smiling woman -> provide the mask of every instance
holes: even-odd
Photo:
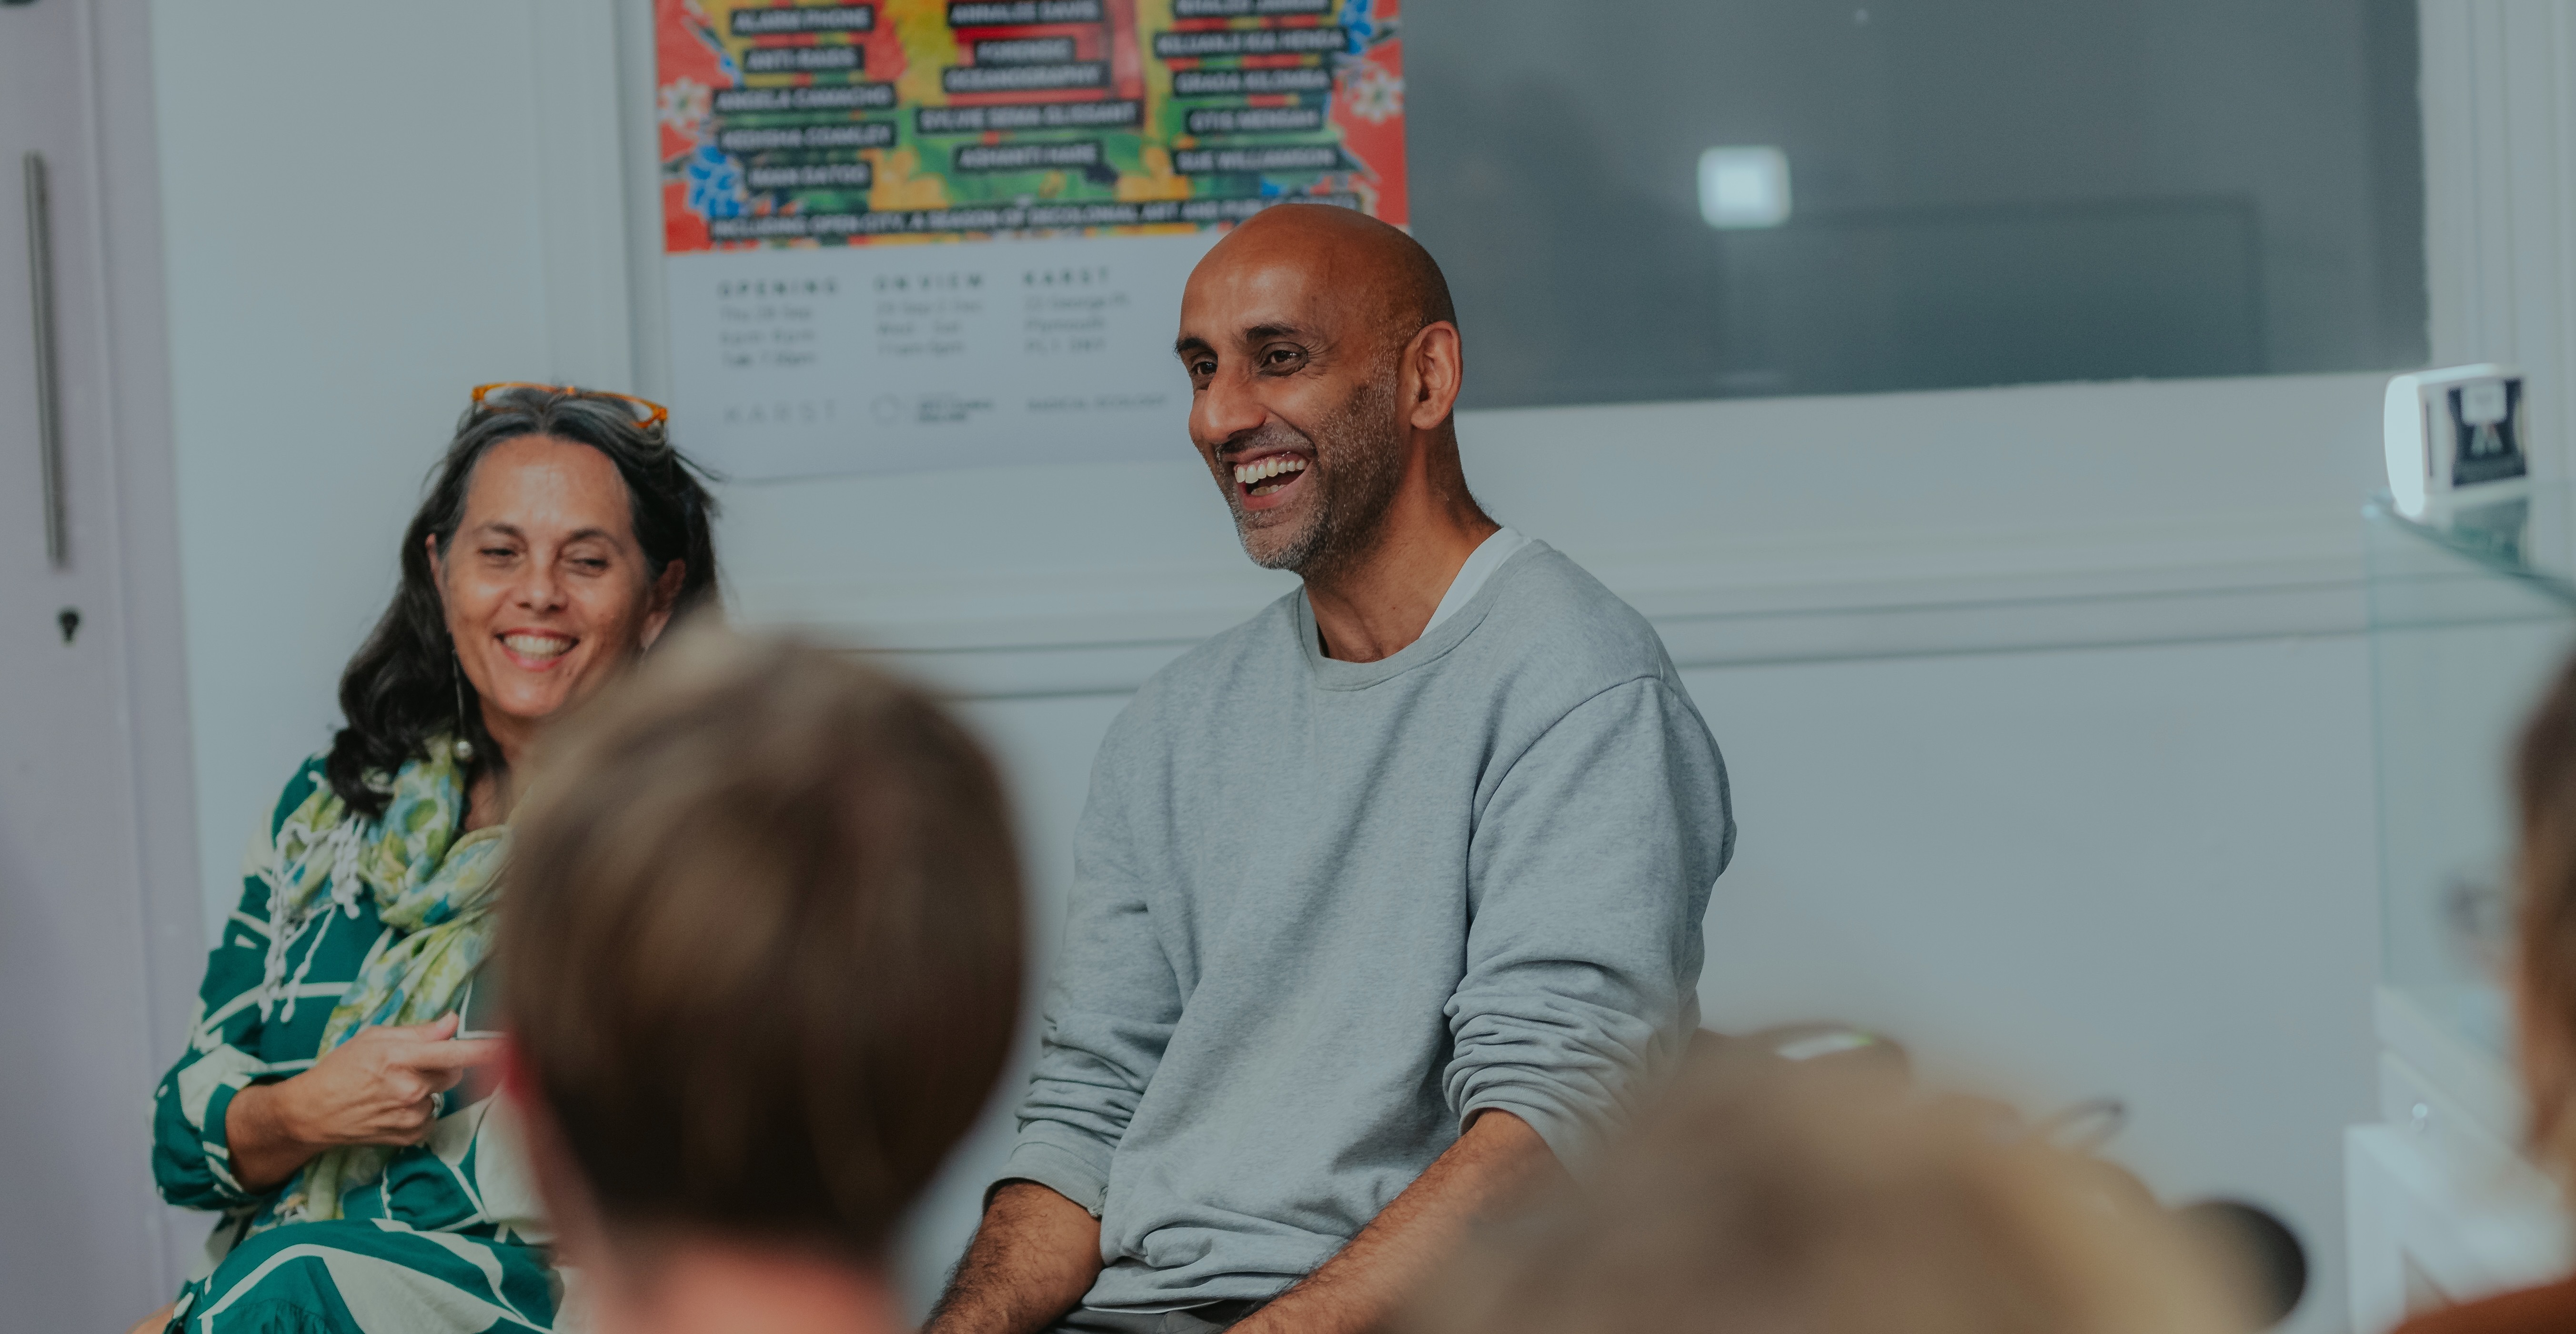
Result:
[[[671,619],[714,599],[718,583],[709,525],[713,504],[655,413],[640,419],[623,396],[515,385],[476,397],[403,540],[401,588],[341,680],[341,705],[350,725],[336,737],[328,763],[330,784],[357,808],[372,815],[364,774],[391,769],[421,750],[432,734],[451,734],[482,781],[500,783],[530,726],[598,683],[601,671],[649,641]],[[515,651],[503,641],[515,631],[527,642]]]
[[[243,896],[208,963],[190,1046],[157,1090],[154,1171],[170,1203],[223,1211],[203,1269],[172,1306],[139,1327],[383,1334],[552,1329],[562,1288],[546,1261],[547,1232],[512,1138],[483,1132],[505,1115],[490,1098],[459,1091],[469,1070],[498,1056],[493,1041],[458,1032],[491,938],[514,771],[543,727],[631,664],[674,620],[717,598],[709,496],[651,404],[577,389],[519,385],[479,389],[401,542],[402,583],[340,684],[346,727],[292,778],[246,862]]]

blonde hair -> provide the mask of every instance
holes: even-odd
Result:
[[[499,950],[505,1011],[528,1079],[612,1234],[693,1230],[804,1243],[866,1262],[877,1255],[996,1085],[1019,1011],[1023,939],[1019,862],[1000,781],[980,746],[928,695],[820,647],[696,626],[552,735],[515,828]]]
[[[1991,1104],[1909,1096],[1898,1081],[1804,1068],[1769,1057],[1701,1051],[1689,1057],[1669,1098],[1585,1179],[1526,1217],[1486,1229],[1418,1296],[1398,1327],[1407,1334],[1604,1334],[1629,1331],[1812,1334],[2221,1334],[2247,1323],[2189,1243],[2128,1177],[2003,1129]]]

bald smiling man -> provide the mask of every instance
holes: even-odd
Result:
[[[1016,1144],[930,1330],[943,1334],[1361,1331],[1480,1211],[1613,1128],[1696,1028],[1702,914],[1734,841],[1722,757],[1651,627],[1562,554],[1494,523],[1466,488],[1452,416],[1463,373],[1461,338],[1444,279],[1428,253],[1403,232],[1349,210],[1296,204],[1257,214],[1210,251],[1187,283],[1176,347],[1193,389],[1190,429],[1255,563],[1299,573],[1304,586],[1149,680],[1103,741],[1079,830],[1069,916]]]

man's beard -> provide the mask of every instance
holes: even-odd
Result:
[[[1228,452],[1238,454],[1258,452],[1263,445],[1307,445],[1316,459],[1303,481],[1318,489],[1303,507],[1304,515],[1282,528],[1259,523],[1275,511],[1246,511],[1241,488],[1226,475],[1223,489],[1247,555],[1263,568],[1290,570],[1312,581],[1352,562],[1375,546],[1381,521],[1394,500],[1402,474],[1402,435],[1397,421],[1395,384],[1362,384],[1308,436],[1275,422]]]

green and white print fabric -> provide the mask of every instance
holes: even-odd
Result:
[[[297,772],[245,862],[243,895],[209,959],[189,1048],[156,1091],[154,1169],[163,1196],[175,1205],[223,1211],[199,1275],[183,1290],[175,1326],[193,1334],[340,1331],[378,1334],[551,1329],[560,1293],[528,1173],[499,1101],[447,1094],[431,1139],[410,1149],[338,1150],[320,1157],[278,1189],[253,1195],[235,1177],[224,1135],[229,1103],[245,1086],[292,1076],[367,1025],[424,1023],[456,1008],[490,944],[504,830],[463,831],[466,788],[442,745],[427,759],[407,764],[391,779],[392,798],[381,820],[356,820],[323,780],[320,756]]]
[[[317,911],[354,915],[358,897],[371,897],[380,921],[394,932],[368,959],[330,1014],[317,1053],[330,1051],[366,1026],[424,1023],[452,1009],[484,956],[491,934],[494,881],[505,839],[497,827],[458,836],[465,819],[466,788],[443,738],[395,774],[387,809],[376,822],[359,822],[328,784],[317,784],[264,848],[255,843],[243,870],[270,888],[271,920],[290,922],[289,930],[273,933],[262,983],[291,1008],[290,982],[304,975],[286,971],[295,929]],[[373,1180],[392,1152],[362,1145],[325,1153],[308,1166],[294,1195],[304,1217],[336,1218],[340,1191]]]

